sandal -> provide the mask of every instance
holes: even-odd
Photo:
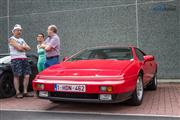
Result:
[[[34,97],[34,95],[33,94],[25,93],[24,92],[23,97]]]
[[[24,98],[22,97],[24,96],[20,93],[17,93],[15,96],[15,98],[20,99]]]

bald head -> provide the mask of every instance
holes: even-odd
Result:
[[[48,27],[48,31],[47,29],[48,36],[52,36],[57,33],[57,27],[55,25],[51,25],[49,26]]]

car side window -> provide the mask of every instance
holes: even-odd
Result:
[[[137,56],[140,61],[143,61],[144,60],[144,56],[145,54],[138,49],[136,47],[135,51]]]

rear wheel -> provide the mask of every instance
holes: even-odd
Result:
[[[155,74],[153,78],[147,86],[147,90],[156,90],[157,88],[157,74]]]
[[[132,96],[128,101],[127,100],[128,104],[136,106],[140,105],[142,103],[144,94],[144,90],[142,77],[141,73],[138,77],[138,78],[136,82],[136,88],[132,95]]]
[[[5,74],[4,72],[0,78],[0,97],[3,98],[11,97],[15,95],[15,91],[13,83],[13,77],[11,73],[5,72]]]

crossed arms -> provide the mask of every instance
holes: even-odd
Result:
[[[11,39],[9,41],[9,45],[13,46],[16,50],[23,52],[25,51],[29,51],[31,49],[25,42],[23,45],[19,45],[16,41],[17,40]]]

